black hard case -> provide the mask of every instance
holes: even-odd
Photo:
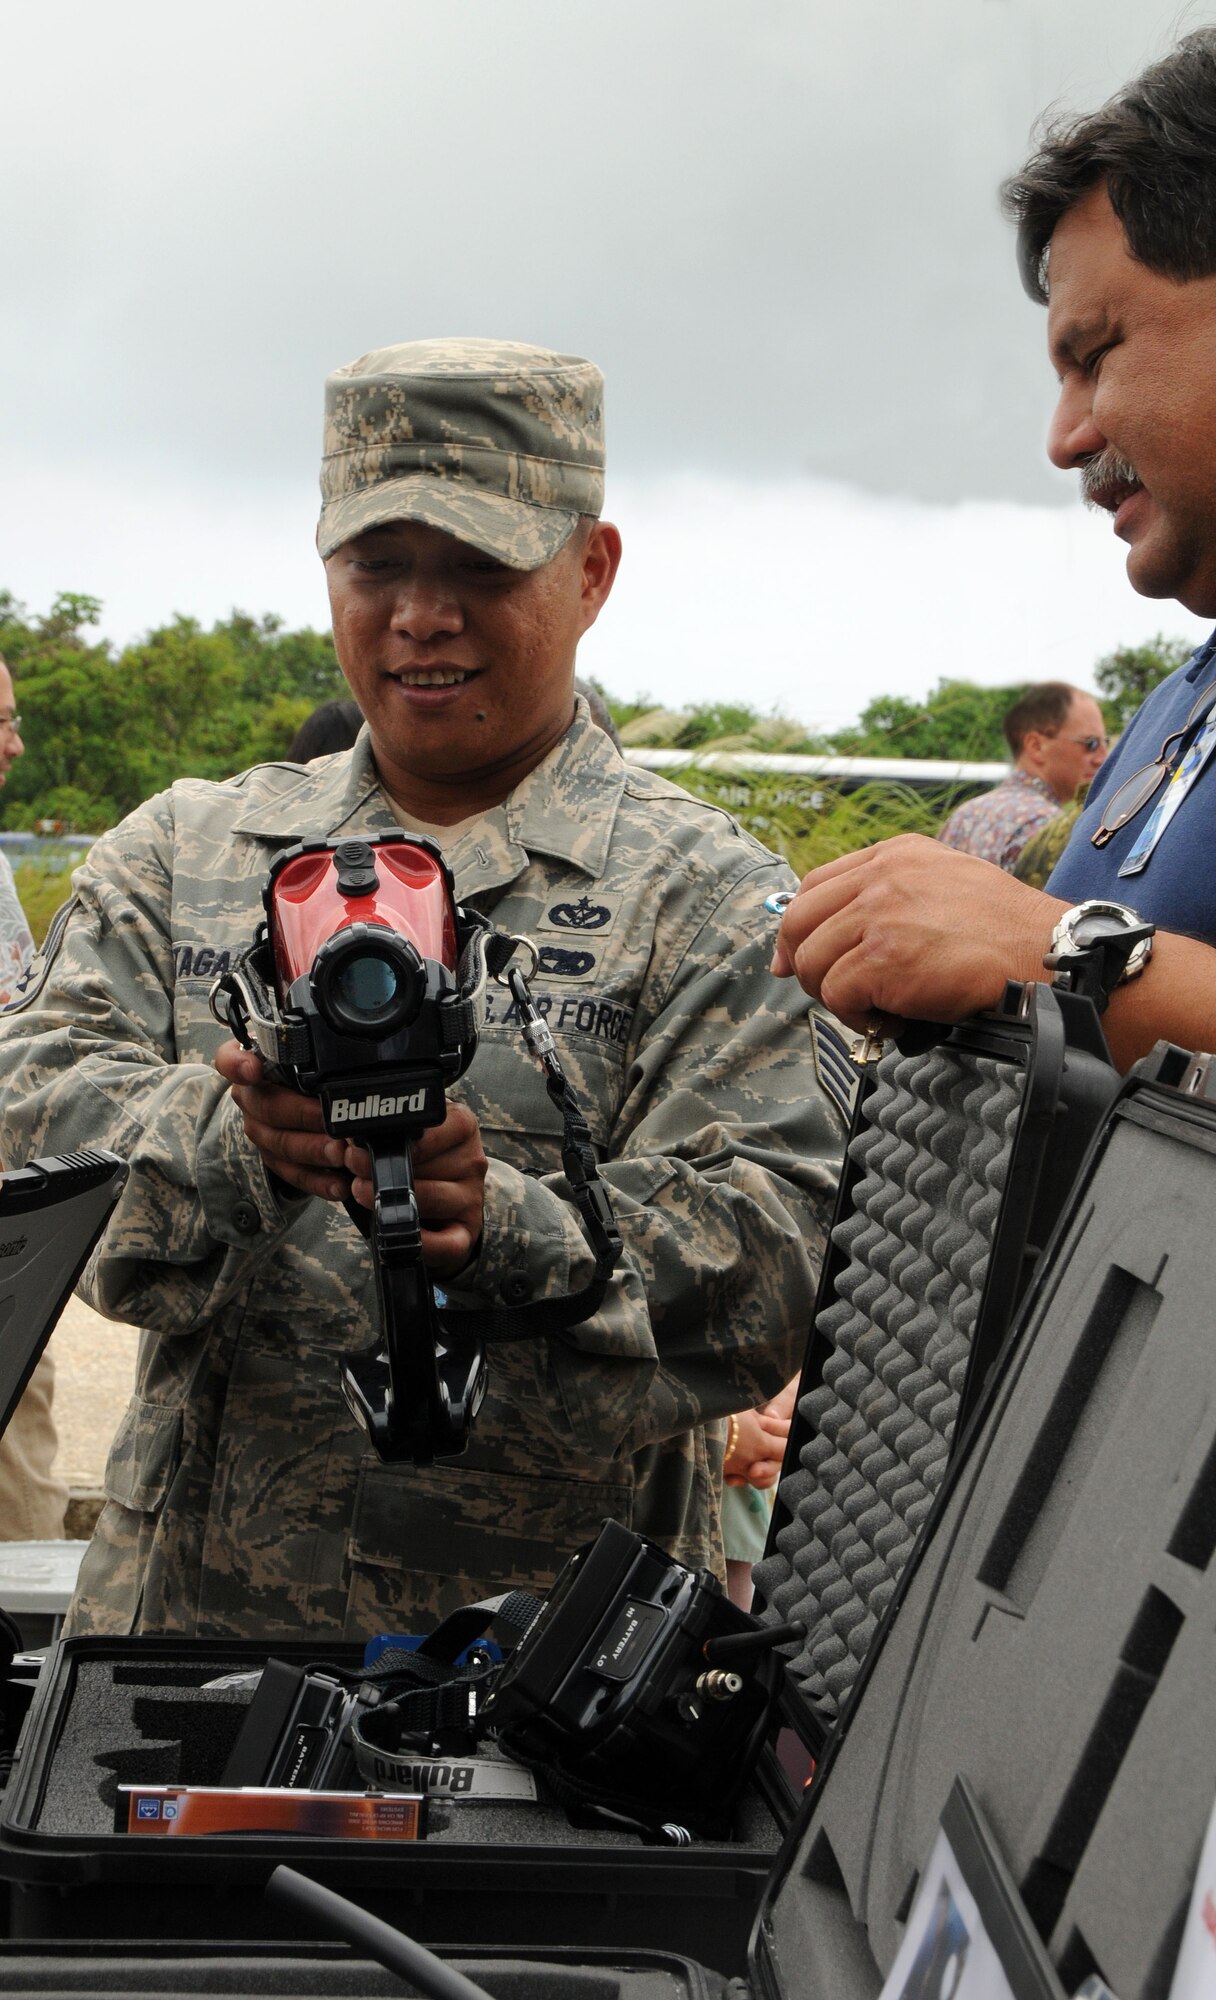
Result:
[[[1100,1971],[1121,2000],[1165,2000],[1203,1833],[1216,1795],[1216,1341],[1212,1337],[1211,1216],[1216,1213],[1216,1082],[1208,1064],[1168,1050],[1131,1078],[1107,1115],[1059,1224],[1051,1250],[1041,1258],[758,1904],[746,1982],[728,1989],[773,2000],[873,2000],[898,1947],[902,1924],[946,1803],[965,1779],[1015,1890],[1020,1918],[1057,1968],[1060,1994]],[[708,1935],[684,1945],[700,1873],[702,1917],[728,1878],[729,1855],[619,1851],[587,1862],[551,1846],[510,1855],[404,1855],[392,1889],[384,1877],[370,1895],[364,1854],[295,1860],[433,1941],[446,1933],[459,1961],[493,1993],[565,1996],[723,1994],[734,1967]],[[61,1645],[31,1718],[27,1762],[3,1829],[4,1868],[28,1900],[41,1878],[62,1917],[90,1881],[121,1886],[113,1853],[51,1848],[23,1818],[54,1755],[74,1648],[105,1646],[104,1640]],[[156,1955],[167,1991],[393,1991],[382,1975],[336,1959],[323,1946],[256,1956],[256,1978],[246,1970]],[[142,1953],[124,1967],[112,1946],[91,1961],[94,1987],[72,1983],[63,1957],[14,1942],[0,1964],[6,1990],[151,1990],[154,1970]],[[240,1857],[259,1876],[263,1853],[242,1847],[236,1860],[216,1852],[200,1884],[195,1857],[182,1854],[180,1887],[228,1937]],[[604,1954],[580,1951],[588,1913],[562,1886],[568,1869],[605,1870]],[[155,1869],[129,1850],[124,1896],[158,1901]],[[499,1930],[500,1953],[477,1947],[491,1933],[513,1889],[521,1892],[509,1930]],[[542,1895],[559,1910],[539,1916],[528,1871],[544,1870]],[[491,1932],[483,1932],[475,1904],[489,1886]],[[647,1950],[656,1927],[671,1956]]]
[[[940,1509],[912,1558],[801,1816],[786,1838],[752,1940],[754,1991],[847,2000],[879,1993],[937,1825],[956,1781],[965,1778],[1065,1994],[1096,1972],[1122,2000],[1165,2000],[1216,1786],[1216,1361],[1212,1216],[1216,1213],[1216,1062],[1165,1048],[1126,1081],[1071,1198],[1062,1225],[945,1483]]]
[[[0,1895],[7,1910],[4,1935],[25,1940],[273,1937],[262,1889],[276,1863],[291,1859],[386,1918],[407,1919],[423,1938],[597,1948],[627,1935],[640,1945],[672,1943],[672,1923],[689,1950],[741,1970],[755,1905],[792,1805],[775,1764],[750,1794],[732,1843],[704,1844],[694,1852],[657,1851],[603,1832],[574,1832],[558,1808],[455,1807],[447,1829],[409,1847],[286,1838],[170,1839],[115,1834],[111,1815],[118,1782],[219,1782],[249,1696],[199,1693],[208,1680],[261,1667],[269,1649],[261,1644],[150,1638],[79,1638],[56,1642],[42,1666],[31,1654],[0,1679],[1,1754],[13,1760],[0,1801]],[[5,1174],[0,1189],[0,1430],[4,1429],[118,1195],[127,1170],[115,1156],[95,1151],[49,1158]],[[356,1667],[362,1647],[276,1643],[273,1653],[301,1665],[330,1661]],[[293,1930],[280,1919],[279,1936],[291,1943]]]
[[[235,1947],[168,1944],[154,1953],[112,1943],[61,1947],[0,1946],[0,1981],[7,2000],[69,2000],[69,1996],[141,1996],[141,2000],[165,2000],[165,1995],[197,1996],[197,2000],[233,2000],[233,1996],[279,1996],[281,2000],[335,2000],[397,2000],[420,1989],[404,1985],[400,1976],[354,1956],[342,1945],[296,1943],[293,1947]],[[745,1991],[741,1982],[729,1982],[685,1956],[620,1947],[595,1952],[575,1948],[485,1955],[460,1949],[445,1953],[444,1959],[498,2000],[734,2000]]]
[[[183,1838],[113,1832],[112,1797],[117,1782],[216,1783],[243,1719],[247,1697],[198,1694],[205,1681],[262,1665],[268,1648],[251,1643],[87,1638],[60,1640],[40,1678],[0,1817],[0,1877],[10,1884],[9,1936],[15,1939],[88,1938],[291,1939],[294,1933],[263,1902],[265,1882],[278,1862],[289,1862],[427,1942],[594,1947],[627,1938],[637,1946],[676,1948],[741,1972],[754,1911],[793,1803],[774,1765],[752,1790],[734,1843],[703,1843],[691,1851],[649,1848],[611,1833],[572,1830],[558,1807],[458,1803],[430,1814],[448,1822],[421,1842],[395,1844],[279,1836]],[[320,1660],[355,1668],[361,1647],[275,1645],[274,1656],[303,1665]]]
[[[9,1881],[12,1937],[208,1937],[217,1902],[229,1937],[266,1938],[265,1881],[277,1861],[287,1859],[384,1916],[403,1911],[420,1940],[591,1946],[627,1939],[632,1945],[676,1948],[731,1975],[743,1972],[752,1917],[797,1797],[786,1772],[810,1769],[793,1738],[807,1717],[787,1702],[781,1760],[769,1753],[743,1803],[732,1842],[699,1842],[691,1852],[649,1848],[605,1832],[573,1831],[560,1810],[456,1806],[444,1828],[406,1849],[311,1839],[183,1838],[113,1832],[113,1798],[118,1782],[218,1782],[248,1696],[199,1693],[206,1681],[261,1665],[265,1646],[186,1640],[80,1638],[58,1644],[41,1678],[0,1814],[0,1879]],[[1067,1118],[1072,1153],[1093,1124],[1111,1077],[1095,1018],[1086,1006],[1069,1025],[1048,989],[1012,989],[1002,1014],[967,1028],[919,1036],[944,1070],[982,1060],[1016,1077],[1021,1098],[1008,1149],[1008,1183],[980,1325],[988,1344],[1007,1322],[1041,1185],[1047,1143]],[[360,1650],[310,1644],[273,1650],[304,1665],[322,1658],[354,1667]],[[849,1163],[837,1215],[849,1208],[858,1169]],[[818,1305],[831,1299],[837,1262],[828,1260]],[[1057,1182],[1075,1162],[1065,1148],[1054,1161]]]

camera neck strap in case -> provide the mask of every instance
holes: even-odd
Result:
[[[421,1750],[440,1756],[439,1745],[462,1739],[468,1748],[457,1753],[468,1763],[472,1795],[494,1795],[493,1772],[504,1767],[468,1757],[483,1738],[482,1705],[500,1670],[488,1656],[479,1654],[475,1643],[493,1623],[521,1639],[544,1607],[545,1599],[515,1590],[456,1610],[417,1649],[389,1648],[364,1675],[364,1687],[379,1687],[382,1699],[365,1704],[352,1716],[350,1741],[356,1767],[369,1786],[416,1788]],[[636,1834],[648,1845],[690,1846],[694,1837],[687,1825],[643,1811],[633,1793],[589,1781],[533,1755],[523,1755],[517,1761],[539,1779],[573,1824]],[[503,1738],[508,1770],[515,1761],[511,1740]]]
[[[371,1783],[379,1785],[405,1779],[416,1765],[419,1753],[418,1739],[457,1736],[474,1746],[482,1733],[481,1702],[494,1678],[496,1654],[477,1645],[492,1624],[499,1624],[516,1640],[525,1632],[542,1609],[544,1600],[524,1591],[514,1590],[453,1611],[418,1647],[389,1646],[362,1676],[364,1686],[380,1690],[381,1700],[358,1715],[352,1723],[351,1742],[358,1770]]]

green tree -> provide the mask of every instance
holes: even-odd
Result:
[[[1029,683],[987,688],[965,680],[942,678],[922,703],[900,696],[879,696],[869,703],[855,726],[835,732],[825,740],[825,747],[837,754],[963,761],[1007,761],[1008,753],[1001,727],[1004,716]]]
[[[30,826],[42,818],[62,819],[83,831],[99,831],[180,776],[222,779],[253,763],[283,755],[296,729],[316,703],[346,691],[329,635],[306,630],[287,632],[273,615],[258,620],[238,610],[205,632],[194,619],[180,616],[118,652],[89,633],[102,608],[95,599],[69,593],[58,596],[45,616],[32,618],[10,593],[0,593],[0,649],[13,672],[23,716],[26,753],[11,769],[5,796],[5,818],[10,827]]]
[[[1099,660],[1094,669],[1095,682],[1102,696],[1107,725],[1113,733],[1121,732],[1155,686],[1189,659],[1193,646],[1184,639],[1168,639],[1159,634],[1141,646],[1121,648]]]

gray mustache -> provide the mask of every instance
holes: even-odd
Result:
[[[1079,474],[1082,500],[1088,505],[1095,505],[1095,496],[1113,486],[1140,484],[1135,468],[1112,447],[1108,447],[1080,467]]]

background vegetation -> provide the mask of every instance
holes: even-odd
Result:
[[[346,693],[329,633],[284,630],[279,619],[236,612],[207,631],[183,615],[119,650],[95,633],[102,606],[92,597],[64,592],[39,616],[0,589],[0,653],[13,673],[26,748],[7,778],[2,821],[12,830],[101,832],[179,776],[222,778],[259,761],[283,756],[299,724],[319,702]],[[602,689],[625,746],[687,750],[690,758],[708,751],[1005,761],[1000,719],[1026,684],[992,689],[945,677],[919,702],[900,696],[880,696],[846,729],[818,735],[793,718],[762,714],[747,704],[711,703],[671,712],[642,695],[628,702]],[[699,795],[726,806],[799,872],[897,831],[933,832],[966,786],[929,793],[891,782],[851,789],[787,775],[717,774],[689,768],[670,773]],[[1158,637],[1150,645],[1120,650],[1096,663],[1092,672],[1113,732],[1121,728],[1152,686],[1188,656],[1186,642]],[[71,858],[52,851],[17,866],[18,888],[37,938],[66,893]]]
[[[287,633],[273,616],[256,619],[238,611],[205,633],[194,620],[182,616],[120,651],[92,635],[102,607],[90,597],[61,593],[45,616],[31,618],[11,595],[0,591],[0,652],[10,667],[24,724],[25,753],[10,770],[4,793],[4,823],[11,829],[31,828],[48,819],[86,833],[111,827],[138,803],[182,775],[223,778],[256,762],[283,755],[301,721],[322,700],[346,692],[329,635],[306,630]]]

